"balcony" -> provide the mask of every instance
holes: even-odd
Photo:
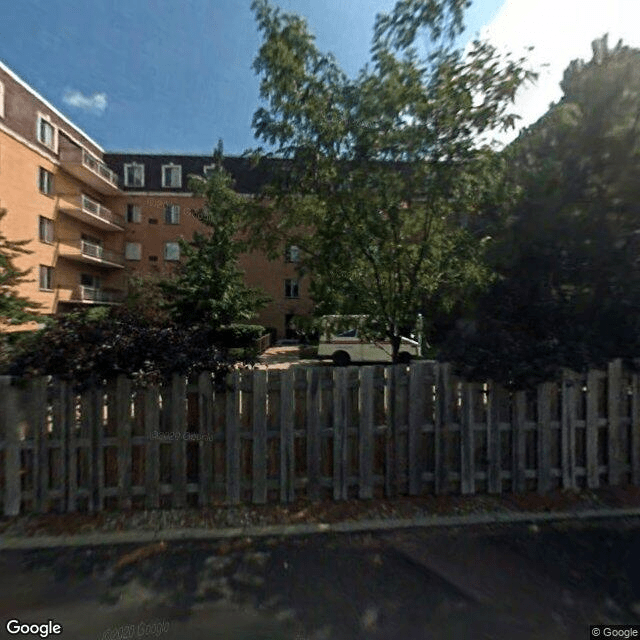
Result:
[[[83,194],[78,196],[62,197],[59,202],[59,209],[71,216],[95,227],[108,231],[123,231],[125,225],[123,217],[110,211],[110,210]]]
[[[83,182],[89,185],[99,192],[105,195],[115,195],[119,193],[118,178],[116,174],[108,168],[106,164],[84,149],[69,145],[65,145],[60,147],[60,160],[63,167],[66,171]]]
[[[112,268],[124,268],[124,258],[123,254],[104,249],[101,245],[84,240],[80,240],[72,243],[59,243],[59,255],[65,258],[85,263]]]
[[[73,303],[96,304],[121,304],[124,298],[124,292],[120,290],[96,288],[83,285],[79,285],[73,293],[71,298],[68,302]]]

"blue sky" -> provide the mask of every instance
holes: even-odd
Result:
[[[106,3],[83,0],[25,0],[0,3],[0,59],[107,150],[188,153],[209,153],[219,138],[223,138],[226,153],[237,154],[256,144],[250,124],[253,113],[258,105],[258,80],[250,67],[260,44],[249,0],[110,0]],[[371,34],[376,12],[390,11],[396,0],[281,0],[277,3],[285,10],[305,16],[321,50],[332,50],[345,70],[354,76],[368,59]],[[470,38],[482,28],[509,42],[505,35],[523,23],[528,38],[526,6],[536,7],[547,0],[475,0],[466,18]],[[588,49],[589,35],[579,40]],[[539,28],[548,31],[548,18]],[[612,5],[630,0],[612,0]]]

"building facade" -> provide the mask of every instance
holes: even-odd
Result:
[[[53,315],[84,306],[120,304],[124,298],[130,275],[169,275],[181,258],[179,239],[189,240],[195,232],[206,233],[208,229],[197,216],[204,202],[188,190],[190,175],[205,177],[212,168],[211,156],[152,154],[108,153],[10,70],[0,62],[0,208],[7,210],[0,230],[10,240],[31,240],[26,248],[32,253],[16,258],[16,267],[30,270],[30,281],[21,286],[20,293],[38,304],[42,315]],[[287,337],[293,316],[310,314],[312,307],[308,292],[308,279],[301,279],[297,271],[297,248],[284,246],[281,259],[269,261],[262,253],[243,254],[238,261],[248,285],[262,290],[272,299],[255,320],[259,323],[276,329],[279,337]],[[269,176],[242,158],[225,158],[224,165],[234,178],[237,191],[251,197]]]

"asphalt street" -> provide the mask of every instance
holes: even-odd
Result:
[[[368,534],[186,543],[2,552],[0,556],[0,637],[88,639],[161,638],[165,640],[350,640],[497,639],[587,639],[591,624],[640,624],[640,520],[619,520],[539,525],[505,525],[414,530]],[[20,625],[48,625],[40,634],[21,635],[10,632]],[[56,623],[62,627],[58,635],[49,631]]]

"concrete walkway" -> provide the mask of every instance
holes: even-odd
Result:
[[[351,521],[332,523],[309,523],[209,529],[195,528],[152,530],[137,530],[52,536],[39,535],[26,537],[10,536],[0,536],[0,550],[18,550],[122,544],[180,541],[197,541],[245,538],[294,537],[334,533],[360,533],[421,528],[425,529],[498,524],[540,523],[570,521],[574,522],[618,518],[640,518],[640,508],[613,509],[603,508],[599,509],[543,513],[535,512],[490,513],[454,516],[433,516],[404,519],[386,519]]]

